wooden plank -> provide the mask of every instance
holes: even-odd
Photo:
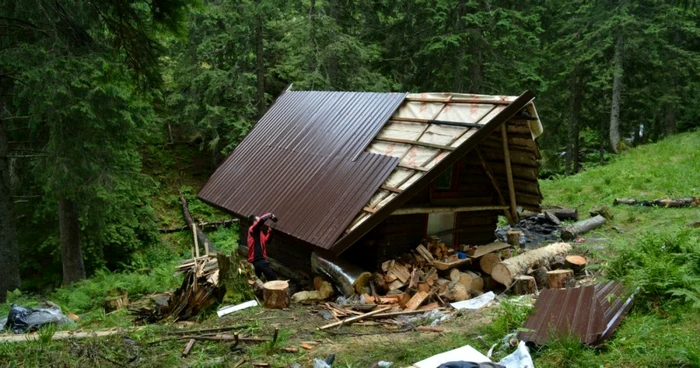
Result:
[[[389,269],[388,273],[389,272],[396,276],[402,283],[407,283],[410,279],[411,275],[407,268],[404,266],[395,262]]]
[[[416,310],[428,297],[429,293],[421,291],[415,294],[409,301],[406,305],[406,308],[403,310],[408,312]]]
[[[467,212],[484,211],[499,210],[508,209],[508,206],[465,206],[463,207],[417,207],[401,208],[393,212],[392,215],[422,214],[429,213],[440,213]]]
[[[367,212],[371,214],[374,214],[377,210],[378,209],[368,207],[364,207],[363,210],[363,211]]]
[[[386,185],[382,184],[384,185],[381,185],[381,189],[387,190],[394,193],[401,193],[403,190]]]
[[[397,166],[399,167],[413,170],[418,171],[425,172],[429,171],[429,169],[422,167],[411,165],[401,163]]]
[[[451,97],[449,98],[442,99],[436,98],[419,98],[407,97],[405,101],[414,102],[429,102],[436,103],[475,104],[482,104],[486,105],[490,104],[495,105],[507,105],[511,102],[501,100],[497,98],[492,97],[480,98],[469,98]]]
[[[446,125],[462,127],[471,128],[475,128],[477,129],[482,127],[482,124],[465,122],[452,121],[448,121],[428,119],[417,118],[403,117],[392,117],[389,121],[407,122],[422,123],[429,124]]]
[[[386,311],[392,308],[391,306],[386,306],[388,307],[383,307],[362,315],[357,316],[348,318],[341,321],[332,323],[318,328],[318,330],[324,330],[330,328],[339,326],[364,319],[373,315],[376,315]]]
[[[381,141],[391,143],[398,143],[403,144],[416,145],[425,147],[438,149],[448,151],[452,151],[456,148],[453,147],[424,142],[415,141],[411,140],[399,139],[382,137],[378,137],[374,140]]]
[[[494,242],[489,244],[477,247],[477,248],[473,254],[468,254],[469,257],[473,258],[477,258],[481,257],[486,254],[510,247],[510,245],[506,243],[500,242]]]
[[[511,165],[510,158],[510,154],[508,144],[508,140],[507,131],[505,125],[501,125],[501,129],[504,154],[506,171],[509,192],[512,221],[517,221],[518,216],[517,211],[517,205]]]

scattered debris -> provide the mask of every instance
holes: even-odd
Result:
[[[379,313],[388,311],[392,307],[382,307],[371,312],[348,318],[344,320],[319,327],[318,330],[324,330],[330,328],[339,326],[362,320],[373,315],[379,314]]]
[[[565,228],[561,231],[561,236],[563,240],[572,240],[578,237],[579,235],[602,226],[606,221],[605,217],[598,215],[597,216],[584,220],[575,223]]]
[[[623,204],[630,205],[634,205],[650,207],[658,206],[659,207],[687,207],[700,206],[700,197],[692,197],[690,198],[668,199],[642,200],[630,199],[614,199],[613,205]]]
[[[316,277],[314,280],[314,284],[315,290],[311,291],[301,291],[296,293],[291,297],[291,301],[298,303],[313,302],[323,301],[328,299],[333,296],[334,292],[332,285],[321,277]]]
[[[187,344],[181,355],[184,358],[188,356],[196,341],[195,339],[190,339]]]
[[[10,306],[10,310],[5,322],[3,323],[3,327],[8,329],[17,334],[21,334],[35,331],[48,324],[54,324],[60,326],[74,324],[74,321],[63,314],[59,306],[51,302],[42,302],[38,308],[27,308],[13,304]],[[5,320],[5,318],[0,318],[0,320]]]
[[[491,363],[490,359],[469,345],[465,345],[465,346],[438,354],[413,364],[412,367],[419,368],[436,368],[443,364],[458,361],[465,361],[479,363]]]
[[[527,331],[519,333],[518,338],[526,342],[532,342],[538,345],[544,345],[552,338],[559,336],[572,335],[578,337],[581,342],[596,347],[609,338],[632,306],[634,294],[626,290],[619,281],[611,281],[606,283],[573,288],[559,289],[547,289],[541,292],[534,306],[534,311],[528,318],[523,326]]]
[[[227,306],[222,308],[217,311],[217,316],[222,317],[226,315],[237,311],[256,306],[258,306],[258,302],[255,300],[251,300],[237,305],[231,306]]]
[[[106,313],[109,313],[121,309],[125,308],[129,305],[128,293],[124,289],[118,288],[108,293],[109,294],[102,303]]]
[[[482,308],[495,299],[496,295],[491,291],[478,297],[472,299],[454,303],[449,304],[455,309],[458,310],[464,309],[473,310],[477,310]]]
[[[560,223],[552,221],[552,217],[548,216],[543,213],[539,213],[531,216],[522,218],[515,227],[508,226],[500,227],[496,230],[495,234],[498,239],[504,242],[508,242],[507,231],[518,230],[522,232],[520,239],[520,246],[533,247],[540,244],[554,242],[559,239]]]

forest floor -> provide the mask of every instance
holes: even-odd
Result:
[[[527,308],[507,301],[477,312],[458,314],[438,325],[445,330],[441,333],[418,331],[395,333],[380,327],[347,326],[337,331],[348,334],[340,335],[315,330],[327,322],[308,307],[295,305],[287,311],[248,309],[220,318],[213,312],[200,316],[195,324],[157,323],[134,332],[132,318],[125,309],[106,315],[101,305],[104,292],[119,287],[128,290],[131,300],[150,294],[174,289],[182,281],[173,275],[174,264],[189,255],[190,237],[186,232],[164,235],[162,249],[145,251],[143,265],[135,264],[130,272],[118,273],[101,272],[90,279],[70,287],[59,289],[43,297],[60,305],[64,310],[81,316],[75,329],[88,330],[119,328],[121,333],[108,337],[73,340],[50,341],[55,330],[41,330],[37,341],[0,343],[0,366],[81,366],[205,367],[232,366],[241,359],[248,361],[241,367],[250,367],[252,362],[267,362],[273,367],[284,367],[293,362],[309,368],[313,359],[336,354],[335,367],[367,367],[381,360],[394,362],[394,367],[406,366],[432,355],[468,344],[483,352],[521,325],[529,312]],[[585,216],[590,208],[608,204],[616,217],[600,230],[585,235],[588,241],[576,247],[594,261],[591,269],[609,278],[616,278],[642,288],[634,307],[610,340],[599,349],[588,348],[571,339],[554,340],[547,347],[532,352],[536,367],[700,367],[700,350],[697,346],[700,323],[700,229],[689,227],[689,223],[700,221],[700,208],[650,208],[631,206],[612,206],[613,199],[624,197],[642,199],[700,196],[700,132],[677,135],[663,141],[624,152],[606,166],[591,168],[577,175],[540,182],[546,204],[578,208],[580,214]],[[183,194],[192,199],[206,176],[202,173],[193,176],[187,165],[174,161],[152,174],[164,189],[162,197],[156,198],[161,227],[178,226],[181,222],[178,195]],[[281,329],[275,347],[268,343],[245,345],[243,352],[231,350],[229,343],[197,342],[187,358],[180,357],[187,341],[152,342],[168,337],[167,333],[183,329],[197,329],[244,324],[243,333],[270,338],[275,328]],[[237,239],[236,227],[209,232],[212,242],[221,249],[233,250]],[[207,220],[220,219],[226,216],[193,199],[190,207],[195,216]],[[39,301],[38,296],[14,293],[9,296],[9,302],[32,306]],[[302,342],[314,342],[312,350],[299,349]],[[284,347],[299,347],[298,353],[282,352]],[[10,303],[0,306],[0,315],[5,315]],[[496,351],[495,360],[508,353]]]

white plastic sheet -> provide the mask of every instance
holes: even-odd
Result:
[[[221,317],[228,314],[244,309],[252,307],[259,305],[258,304],[256,300],[251,300],[237,305],[231,306],[227,306],[218,310],[217,313],[218,316]]]
[[[473,310],[477,310],[482,308],[495,299],[496,295],[492,292],[489,292],[477,297],[467,300],[454,303],[450,303],[452,307],[458,310],[463,309]]]

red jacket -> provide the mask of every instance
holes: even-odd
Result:
[[[271,230],[269,227],[266,232],[261,230],[262,225],[270,218],[272,217],[272,213],[266,213],[257,220],[249,227],[247,240],[248,250],[248,262],[252,263],[256,261],[267,259],[266,246],[270,239],[271,235]]]

